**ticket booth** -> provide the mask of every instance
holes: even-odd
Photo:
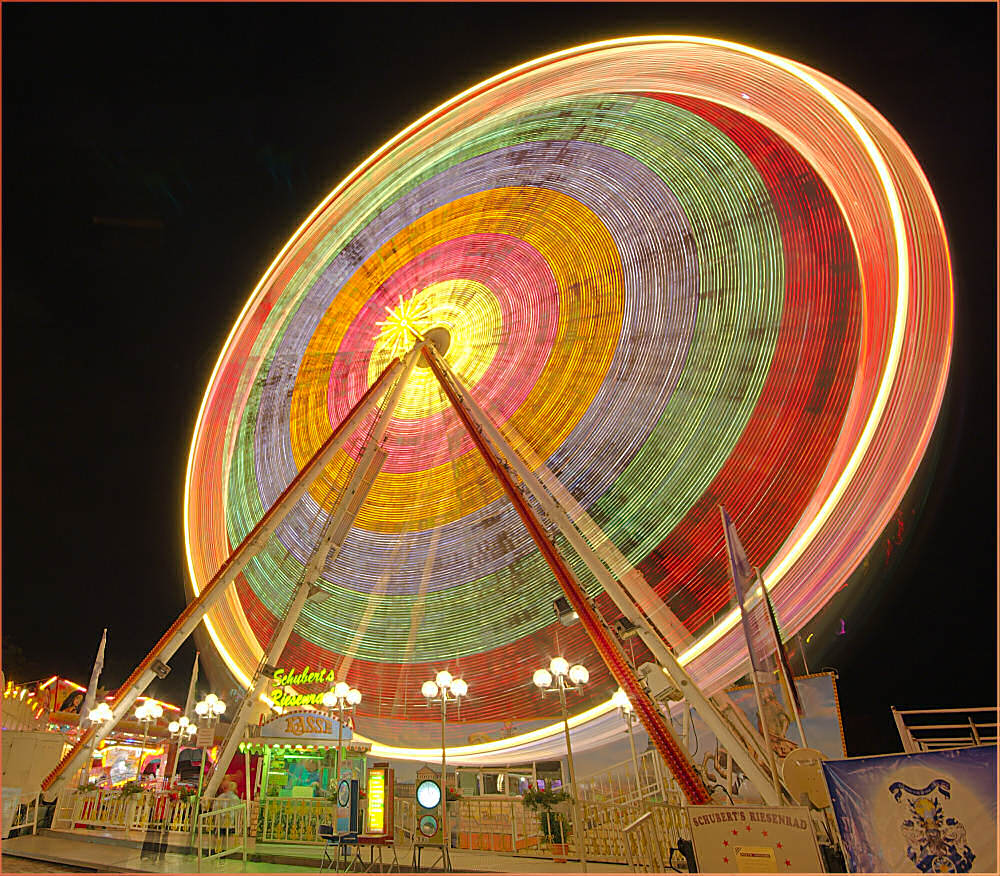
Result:
[[[315,711],[287,713],[277,716],[261,726],[249,744],[251,751],[263,753],[257,784],[260,812],[257,834],[262,841],[320,843],[319,824],[336,824],[338,814],[337,792],[341,781],[355,779],[363,789],[367,778],[367,756],[372,744],[356,741],[347,721],[341,729],[336,719]],[[340,777],[336,775],[338,736],[341,742]]]

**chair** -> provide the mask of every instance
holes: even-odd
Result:
[[[358,833],[337,834],[333,826],[320,824],[318,828],[318,836],[325,841],[320,870],[332,869],[340,873],[340,864],[346,861],[347,865],[343,872],[349,872],[356,863],[363,866],[358,843]],[[335,854],[331,856],[331,846],[337,850]],[[354,851],[353,858],[351,854],[352,846]]]

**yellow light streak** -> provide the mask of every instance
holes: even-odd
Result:
[[[186,470],[183,510],[183,527],[189,578],[194,596],[199,593],[194,566],[189,529],[190,493],[197,444],[211,390],[237,332],[261,292],[272,279],[280,263],[310,225],[356,177],[430,119],[460,105],[471,96],[524,71],[600,49],[673,42],[715,46],[752,56],[787,72],[810,87],[838,113],[857,136],[882,185],[892,221],[897,267],[896,309],[888,357],[872,409],[849,461],[813,520],[775,566],[766,569],[767,589],[772,590],[809,546],[842,497],[869,448],[884,411],[898,369],[909,302],[909,257],[900,200],[887,165],[871,136],[848,105],[797,63],[738,43],[691,35],[649,35],[600,41],[563,50],[520,64],[489,78],[436,107],[398,133],[363,161],[317,205],[279,252],[250,295],[228,335],[208,381],[195,424]],[[728,612],[712,629],[677,658],[683,666],[704,652],[738,623],[738,611]],[[561,723],[498,742],[453,749],[458,756],[486,753],[548,736],[560,731]],[[428,759],[441,749],[413,749],[384,746],[373,742],[373,754],[404,759]],[[223,660],[247,688],[251,684],[228,651],[207,615],[205,625]],[[603,714],[613,708],[610,700],[570,720],[572,727]]]

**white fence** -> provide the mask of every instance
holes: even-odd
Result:
[[[9,836],[15,835],[15,832],[20,832],[29,828],[32,834],[36,834],[39,809],[39,800],[40,792],[21,794],[15,807],[12,820],[9,829]]]
[[[52,827],[67,829],[89,829],[135,831],[159,830],[190,833],[194,825],[193,820],[196,808],[196,798],[192,796],[182,799],[171,792],[148,791],[126,794],[114,789],[74,790],[60,796]]]
[[[245,802],[235,804],[203,812],[198,815],[195,842],[197,854],[197,871],[201,872],[203,863],[238,854],[242,854],[243,870],[246,871],[247,844],[247,808]]]

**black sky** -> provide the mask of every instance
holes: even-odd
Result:
[[[110,627],[104,683],[118,685],[185,604],[181,503],[188,440],[210,370],[238,311],[272,257],[315,204],[358,162],[423,112],[489,75],[542,54],[596,39],[644,33],[692,33],[736,40],[802,61],[843,81],[875,105],[907,140],[937,193],[952,249],[958,300],[952,383],[930,459],[904,510],[901,542],[894,525],[872,553],[866,573],[837,596],[823,618],[807,627],[809,667],[836,667],[851,754],[897,746],[888,708],[981,705],[996,703],[996,7],[991,4],[679,4],[389,5],[3,5],[3,615],[5,669],[10,675],[22,648],[26,673],[86,678],[101,629]],[[160,693],[181,700],[194,647],[184,647]]]

